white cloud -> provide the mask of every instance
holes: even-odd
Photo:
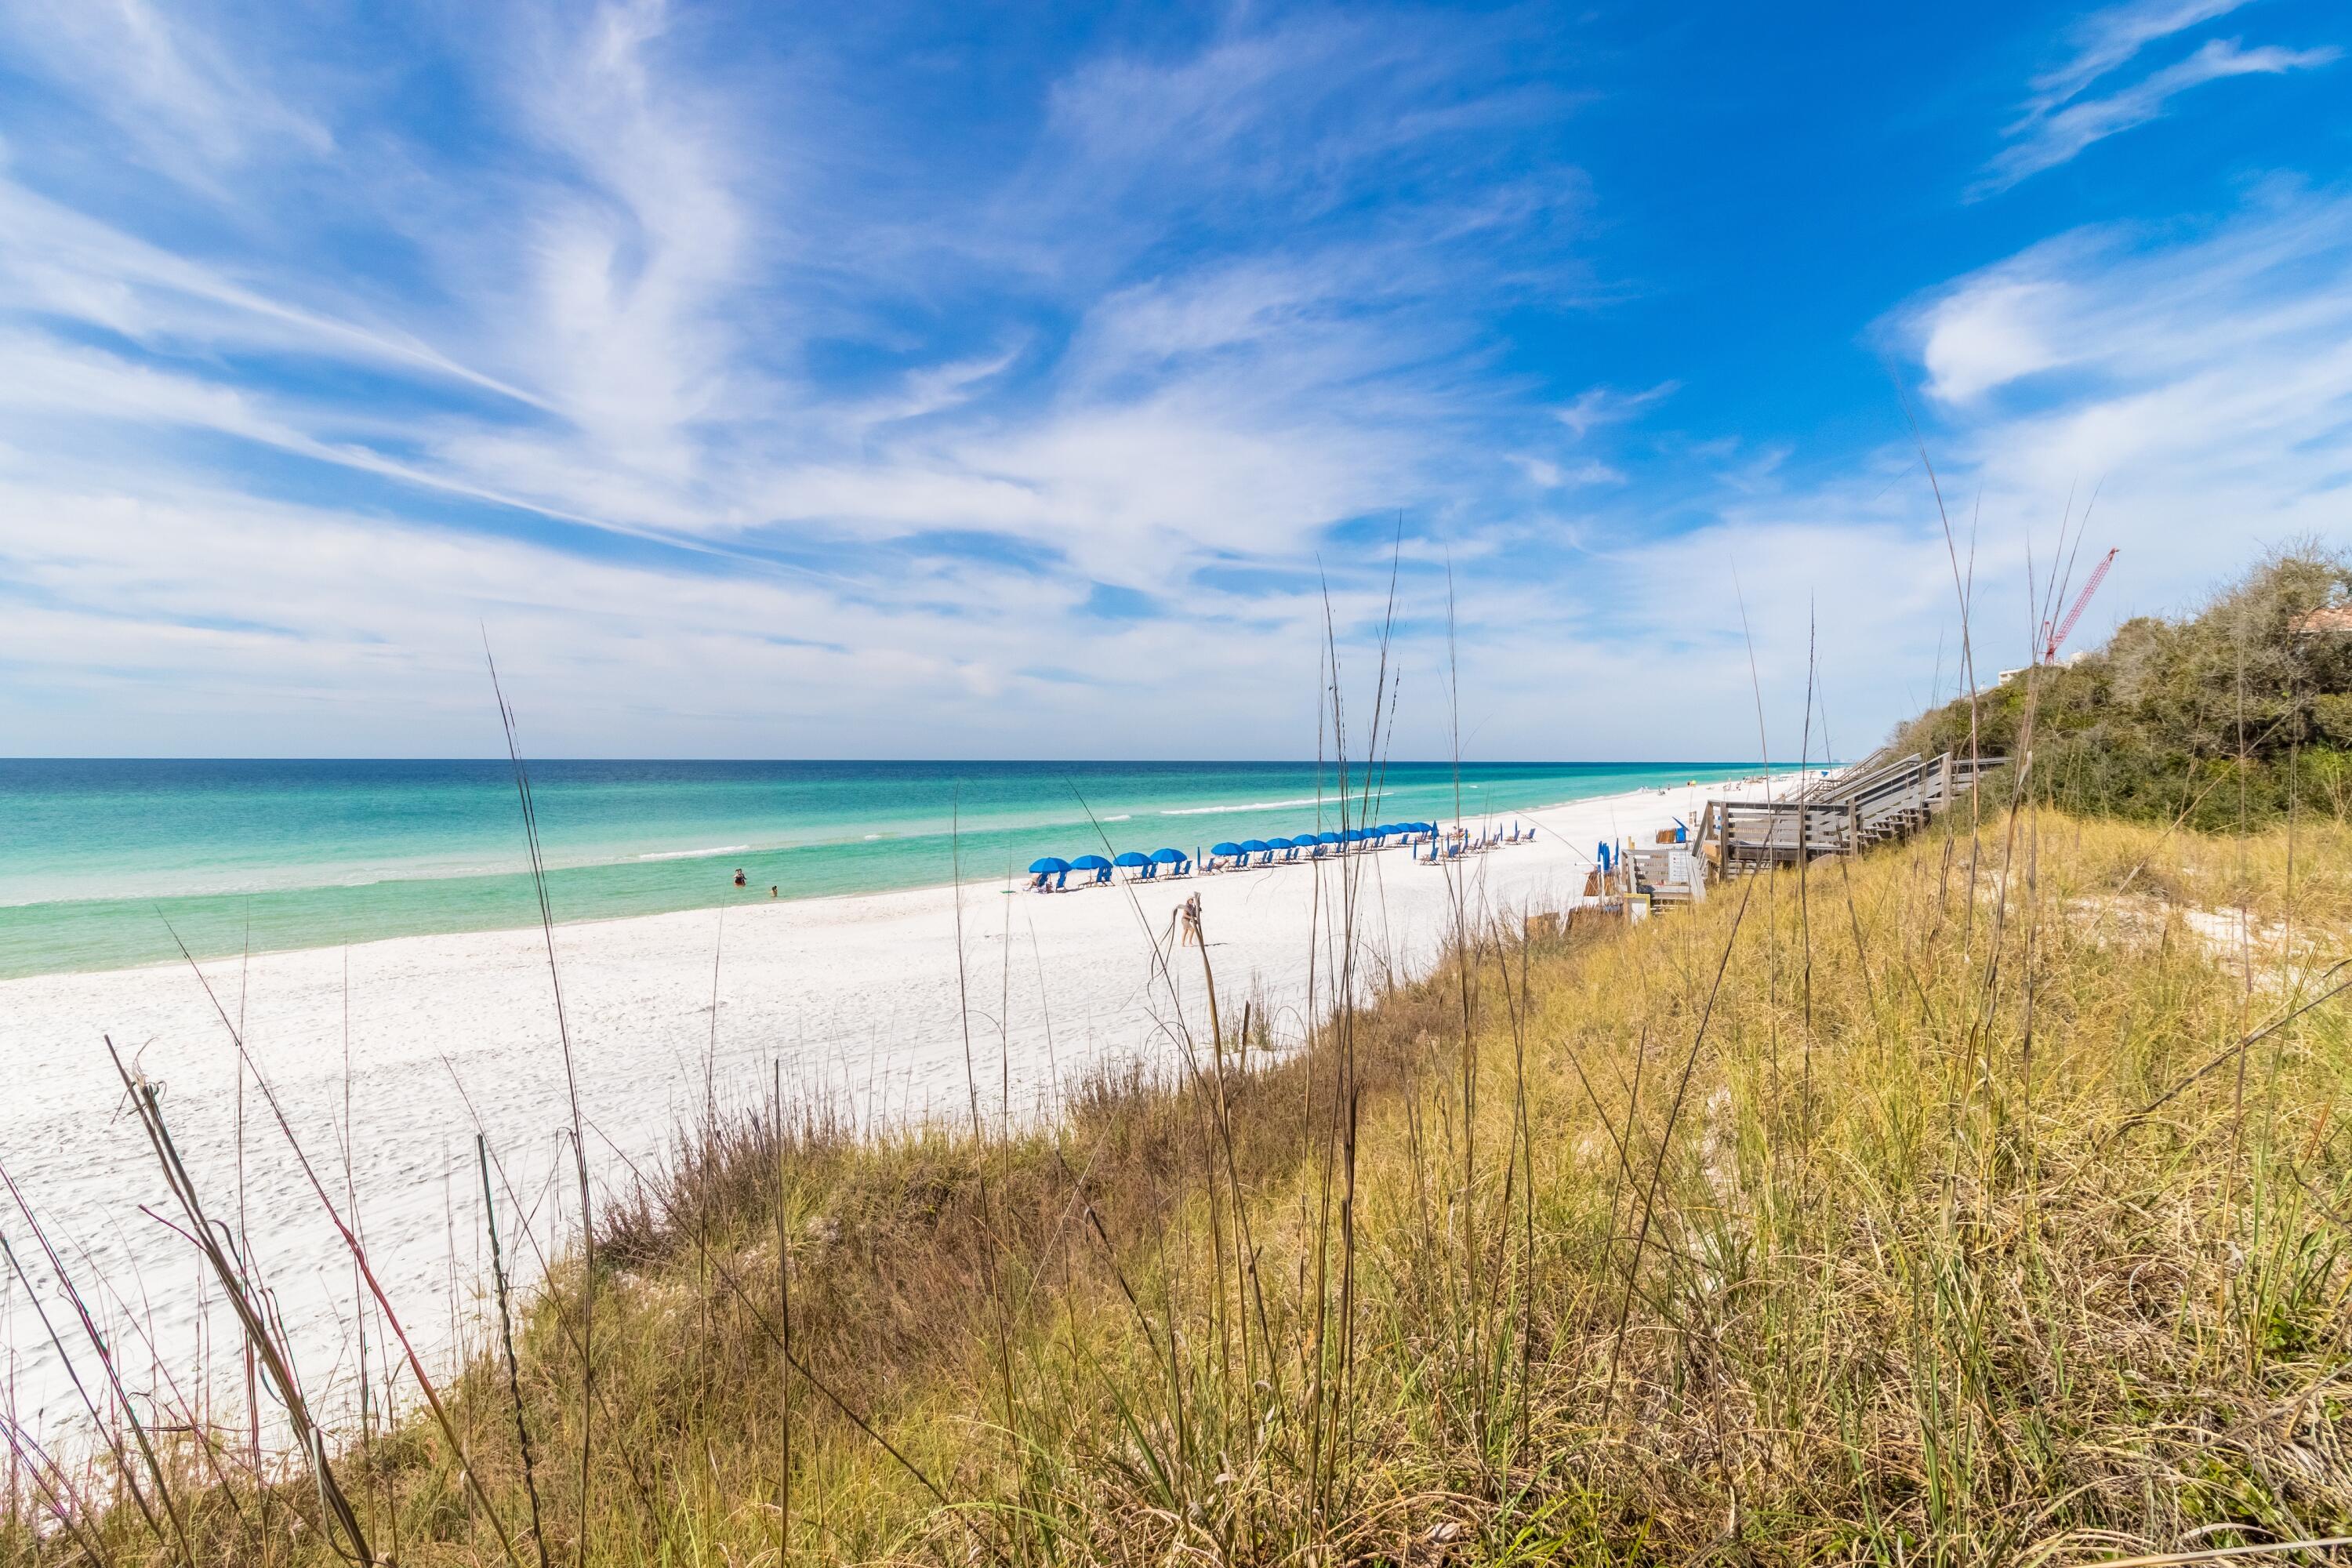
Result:
[[[2074,97],[2097,79],[2135,58],[2145,47],[2241,8],[2248,0],[2131,0],[2087,15],[2068,30],[2065,37],[2075,52],[2063,64],[2032,79],[2035,96],[2028,107],[2035,114],[2046,113]]]
[[[1523,112],[1480,79],[1464,26],[1328,16],[1262,26],[1238,15],[1193,49],[1097,58],[1049,91],[1034,157],[994,185],[922,184],[877,205],[835,132],[859,108],[820,81],[782,111],[693,55],[707,18],[644,3],[490,15],[444,40],[479,118],[461,153],[408,144],[362,117],[328,166],[276,175],[324,142],[232,120],[195,166],[236,169],[197,226],[150,230],[137,204],[72,205],[43,158],[20,160],[0,198],[23,223],[0,262],[14,386],[0,392],[0,734],[12,751],[459,751],[485,742],[475,626],[488,622],[549,751],[940,752],[1294,752],[1311,718],[1325,581],[1343,627],[1379,614],[1370,549],[1328,542],[1333,524],[1493,482],[1475,302],[1500,290],[1550,291],[1582,183],[1541,161],[1505,186],[1486,178],[1474,138]],[[288,505],[251,477],[283,455],[368,476],[352,504]],[[221,50],[175,12],[181,58],[240,65],[198,80],[301,85],[293,50]],[[1497,542],[1471,519],[1407,550],[1409,571],[1491,560]],[[1013,305],[972,342],[924,320],[972,280]],[[447,496],[495,501],[554,521],[495,519],[500,533],[407,521]],[[1164,615],[1114,626],[1082,614],[1095,582],[1145,590]],[[659,549],[618,555],[565,522],[738,552],[719,561]],[[890,367],[845,393],[810,363],[844,344]],[[935,560],[893,542],[962,529],[1005,542]],[[354,233],[403,269],[378,274],[341,265]],[[1557,466],[1565,483],[1612,483],[1616,471],[1588,456]],[[1627,417],[1655,392],[1585,405],[1594,423]],[[1354,210],[1367,183],[1433,193]],[[98,91],[83,67],[55,67],[68,89]],[[174,112],[190,124],[211,111],[191,89]],[[1515,583],[1496,610],[1545,603]]]
[[[2084,16],[2064,35],[2072,52],[2063,63],[2035,77],[2021,115],[2004,132],[2008,142],[1969,193],[1971,199],[1999,193],[2044,170],[2066,163],[2096,142],[2162,117],[2174,99],[2197,87],[2230,78],[2285,73],[2326,67],[2341,57],[2336,47],[2294,49],[2274,46],[2245,47],[2240,39],[2210,39],[2188,55],[2095,99],[2081,96],[2095,83],[2136,58],[2149,47],[2240,9],[2247,0],[2128,0]]]
[[[2093,617],[2103,625],[2127,612],[2178,609],[2246,563],[2261,546],[2309,536],[2352,546],[2352,196],[2272,189],[2225,223],[2167,242],[2114,228],[2066,236],[1958,281],[1899,318],[1900,341],[1921,356],[1942,417],[1928,432],[1949,500],[1964,512],[1981,506],[1986,548],[1979,571],[2003,664],[2021,661],[2031,618],[2022,580],[2029,542],[2039,539],[2042,566],[2069,497],[2098,496],[2091,542],[2120,544],[2125,553]]]
[[[0,176],[0,229],[9,243],[0,247],[0,310],[58,317],[121,336],[152,350],[180,353],[261,352],[357,363],[468,385],[522,405],[536,402],[528,392],[465,363],[407,331],[374,320],[362,305],[343,298],[306,303],[283,278],[260,287],[197,258],[151,244]],[[311,294],[314,280],[304,279],[299,294]]]
[[[1591,387],[1580,394],[1570,405],[1557,411],[1557,417],[1580,441],[1597,427],[1629,421],[1679,389],[1679,383],[1669,381],[1637,393],[1621,393],[1605,386]]]
[[[2044,338],[2063,314],[2067,293],[2062,284],[2044,279],[1985,278],[1946,297],[1927,311],[1921,358],[1929,376],[1928,391],[1946,401],[1963,401],[2053,365],[2057,356]]]
[[[1621,470],[1602,462],[1588,461],[1567,467],[1541,458],[1522,456],[1514,459],[1534,484],[1546,489],[1559,489],[1571,486],[1603,484],[1614,485],[1627,483],[1628,476]]]
[[[2272,189],[2227,221],[2165,237],[2108,228],[2063,237],[1944,287],[1895,318],[1893,348],[1927,373],[1931,398],[1922,416],[1966,573],[1973,572],[1979,671],[2025,662],[2037,616],[2032,572],[2047,573],[2062,516],[2077,524],[2095,490],[2083,555],[2116,544],[2123,553],[2075,637],[2088,647],[2127,615],[2182,611],[2266,547],[2307,537],[2352,550],[2352,195]],[[1816,619],[1822,689],[1835,749],[1851,757],[1878,742],[1893,723],[1957,688],[1960,643],[1953,574],[1938,510],[1906,429],[1874,452],[1801,472],[1743,464],[1702,496],[1696,526],[1660,536],[1632,516],[1589,516],[1572,599],[1545,583],[1478,582],[1465,594],[1464,624],[1477,626],[1473,685],[1504,732],[1522,706],[1570,712],[1589,754],[1662,749],[1656,707],[1623,696],[1654,692],[1672,708],[1675,737],[1705,737],[1712,755],[1755,746],[1745,601],[1775,757],[1794,756],[1801,724],[1810,607]]]
[[[1901,332],[1920,353],[1937,397],[1964,404],[2036,373],[2063,373],[2083,395],[2263,363],[2266,374],[2245,378],[2253,386],[2273,383],[2287,362],[2325,363],[2335,345],[2352,333],[2352,302],[2344,287],[2352,277],[2352,199],[2278,186],[2260,195],[2231,220],[2168,241],[2141,229],[2110,226],[2063,236],[1953,283],[1900,315]]]
[[[1209,733],[1240,750],[1283,751],[1308,721],[1275,700],[1236,715],[1230,696],[1312,676],[1322,607],[1312,583],[1247,596],[1186,587],[1173,619],[1080,628],[1081,583],[971,562],[897,564],[852,583],[583,559],[564,550],[91,473],[64,483],[54,458],[17,455],[0,491],[0,578],[37,595],[0,617],[0,657],[16,672],[0,714],[12,748],[89,751],[112,722],[164,749],[267,751],[297,710],[320,750],[427,751],[488,741],[472,628],[486,620],[525,695],[535,743],[551,752],[608,752],[617,732],[649,751],[887,751],[891,733],[974,754],[1186,752]],[[2226,222],[2162,238],[2109,228],[2064,237],[1951,283],[1895,318],[1896,343],[1929,377],[1928,438],[1978,582],[1979,665],[2014,663],[2032,629],[2028,553],[2042,565],[2067,496],[2100,492],[2089,542],[2125,550],[2081,637],[2131,612],[2179,608],[2266,542],[2309,533],[2352,544],[2352,198],[2274,188]],[[1738,753],[1754,746],[1743,596],[1778,756],[1797,750],[1812,602],[1832,742],[1851,756],[1958,678],[1958,644],[1943,532],[1906,437],[1853,466],[1793,477],[1773,452],[1705,493],[1706,521],[1667,535],[1600,511],[1579,518],[1575,585],[1520,565],[1534,531],[1408,551],[1408,605],[1435,605],[1445,554],[1458,566],[1465,727],[1482,754]],[[1355,504],[1382,487],[1378,454],[1313,443],[1305,468],[1282,437],[1248,449],[1249,410],[1175,406],[1116,416],[1079,410],[940,449],[943,465],[803,470],[811,514],[981,519],[1063,545],[1117,582],[1164,556],[1139,546],[1175,531],[1251,558],[1287,515]],[[1408,639],[1402,750],[1444,750],[1439,657]],[[1341,625],[1378,614],[1379,592],[1339,574]],[[1641,692],[1671,693],[1674,729],[1663,734]],[[1078,666],[1083,683],[1024,673]],[[30,692],[89,699],[25,705]]]
[[[689,478],[695,466],[693,426],[716,417],[732,389],[734,337],[723,314],[745,281],[740,273],[751,226],[736,188],[741,178],[726,106],[661,75],[667,6],[655,0],[602,5],[583,29],[547,28],[516,91],[524,120],[573,163],[586,187],[575,194],[553,188],[530,221],[531,262],[508,350],[530,365],[536,382],[604,458],[677,480]]]
[[[2097,142],[2161,117],[2172,99],[2196,87],[2217,80],[2249,75],[2276,75],[2333,64],[2342,53],[2333,47],[2297,50],[2274,46],[2245,48],[2236,40],[2210,40],[2190,56],[2105,97],[2078,100],[2045,114],[2035,114],[2011,130],[2013,143],[1994,160],[1977,194],[1996,192],[2071,159]]]
[[[26,144],[0,186],[0,749],[452,752],[488,743],[474,628],[488,621],[550,752],[1293,752],[1311,720],[1325,576],[1343,628],[1380,614],[1388,548],[1367,521],[1407,508],[1406,605],[1426,614],[1456,567],[1468,730],[1487,755],[1748,750],[1754,718],[1727,564],[1739,566],[1777,733],[1803,682],[1803,602],[1818,591],[1843,741],[1865,741],[1915,695],[1949,591],[1940,531],[1899,449],[1835,469],[1833,455],[1695,430],[1675,489],[1633,485],[1611,443],[1676,390],[1596,385],[1554,407],[1494,370],[1495,301],[1556,297],[1581,196],[1572,170],[1539,167],[1505,189],[1450,140],[1521,111],[1456,58],[1447,32],[1331,19],[1268,30],[1238,13],[1198,48],[1097,60],[1045,94],[1033,152],[881,199],[854,166],[778,133],[850,114],[817,81],[786,118],[696,57],[702,17],[644,3],[452,33],[494,148],[448,153],[345,135],[297,181],[271,182],[310,142],[239,120],[197,163],[242,172],[167,226],[131,201],[68,201],[47,153]],[[1958,493],[1986,498],[1985,580],[2021,576],[2026,531],[2096,479],[2127,553],[2109,594],[2171,594],[2242,556],[2245,535],[2341,524],[2350,220],[2340,202],[2287,192],[2188,239],[2103,230],[2037,247],[1926,296],[1895,323],[1927,380],[1931,437]],[[2196,18],[2179,5],[2076,40],[2070,96]],[[174,47],[275,89],[304,82],[296,65],[213,49],[174,12]],[[1162,613],[1117,624],[1084,613],[1096,583],[1143,590]],[[1399,751],[1443,752],[1443,705],[1408,703]],[[1440,637],[1401,644],[1407,679],[1437,689]],[[1400,204],[1350,204],[1368,186],[1438,194]]]
[[[332,149],[332,136],[316,118],[289,104],[254,77],[234,53],[190,24],[181,7],[159,7],[142,0],[11,0],[0,9],[12,41],[39,56],[62,78],[81,89],[82,100],[115,123],[150,164],[188,183],[222,190],[227,175],[252,158],[275,152],[315,157]]]

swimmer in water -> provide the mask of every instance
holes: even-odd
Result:
[[[747,886],[747,880],[745,873],[742,868],[736,868],[733,877],[733,885],[740,889]]]

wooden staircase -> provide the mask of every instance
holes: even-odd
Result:
[[[1936,815],[1973,790],[1984,774],[2006,763],[2006,758],[1968,758],[1948,752],[1932,759],[1915,753],[1889,761],[1874,760],[1832,782],[1801,790],[1796,799],[1773,801],[1708,801],[1693,837],[1717,877],[1744,875],[1778,866],[1798,865],[1823,856],[1849,854],[1903,838],[1928,825]]]

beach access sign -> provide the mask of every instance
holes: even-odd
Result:
[[[1669,850],[1667,858],[1667,879],[1669,883],[1688,888],[1694,901],[1706,898],[1705,868],[1701,859],[1688,849]]]

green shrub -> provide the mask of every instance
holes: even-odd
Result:
[[[2273,555],[2195,615],[2179,621],[2146,616],[2124,623],[2103,649],[2008,679],[1976,694],[1975,746],[1987,754],[2018,755],[2030,720],[2033,787],[2040,797],[2075,812],[2147,819],[2174,819],[2210,830],[2273,820],[2298,808],[2342,817],[2352,805],[2352,628],[2337,619],[2352,598],[2352,559],[2309,545]],[[1892,742],[1897,752],[1969,751],[1972,702],[1965,696],[1901,726]]]

